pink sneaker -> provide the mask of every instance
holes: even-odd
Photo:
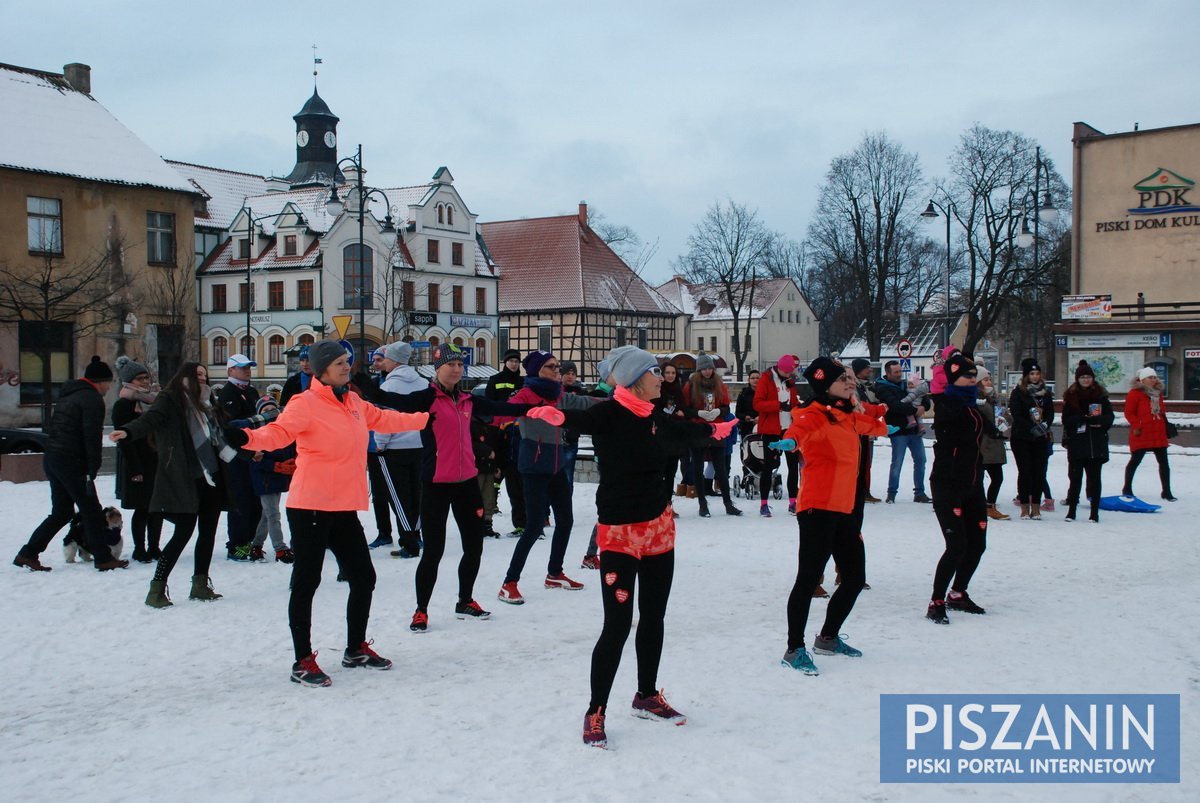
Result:
[[[585,745],[606,749],[607,741],[605,730],[605,706],[600,706],[596,712],[585,714],[583,733],[583,741]]]
[[[552,589],[581,590],[586,586],[581,583],[575,581],[566,576],[563,572],[553,575],[547,575],[545,581],[545,588]]]

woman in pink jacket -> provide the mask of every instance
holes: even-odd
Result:
[[[375,408],[350,390],[350,366],[347,352],[336,341],[324,340],[309,347],[309,361],[313,378],[308,391],[294,396],[277,419],[256,430],[226,429],[227,441],[252,451],[272,451],[296,442],[296,467],[287,499],[287,514],[295,554],[289,604],[289,621],[296,657],[290,680],[308,686],[329,686],[332,680],[318,667],[310,639],[312,602],[320,581],[326,550],[332,551],[349,586],[347,614],[348,639],[341,665],[347,668],[391,669],[392,662],[372,651],[366,632],[376,577],[365,535],[356,511],[368,510],[366,463],[368,431],[398,432],[424,429],[430,416],[426,413],[402,413]]]
[[[1123,491],[1123,496],[1134,496],[1132,486],[1135,473],[1147,452],[1153,452],[1158,462],[1161,485],[1161,495],[1164,500],[1177,501],[1171,491],[1168,457],[1167,419],[1163,385],[1154,368],[1144,367],[1137,372],[1125,400],[1124,415],[1130,425],[1129,443],[1131,458],[1126,467]]]

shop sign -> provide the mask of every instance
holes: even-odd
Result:
[[[472,317],[457,315],[450,315],[450,322],[451,326],[457,326],[465,328],[490,328],[491,324],[491,319],[486,317]]]
[[[410,312],[407,315],[409,322],[414,325],[432,326],[437,325],[437,315],[433,313]]]
[[[1189,360],[1194,359],[1200,359],[1200,349],[1184,349],[1184,358]]]
[[[1156,333],[1141,334],[1084,335],[1068,335],[1067,340],[1067,346],[1073,349],[1086,348],[1090,349],[1113,348],[1160,348],[1160,335]]]
[[[1110,293],[1101,295],[1071,295],[1062,297],[1061,306],[1061,320],[1110,320],[1112,315],[1112,297]]]
[[[1135,183],[1132,187],[1132,199],[1136,198],[1137,205],[1126,209],[1130,217],[1120,220],[1096,221],[1094,233],[1109,233],[1187,228],[1200,228],[1200,204],[1188,194],[1195,191],[1195,181],[1165,168],[1159,168],[1152,174]]]

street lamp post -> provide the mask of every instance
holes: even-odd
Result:
[[[933,219],[939,216],[939,209],[946,219],[946,258],[944,270],[945,318],[942,327],[942,349],[949,344],[951,329],[951,305],[950,284],[951,262],[951,222],[954,205],[952,200],[948,200],[945,206],[936,203],[931,199],[926,209],[920,215],[927,219]]]
[[[253,309],[255,296],[252,280],[252,270],[254,253],[254,224],[265,219],[276,217],[276,212],[255,217],[252,210],[249,206],[243,206],[247,219],[247,254],[246,258],[247,288],[246,311],[246,340],[251,351],[254,347],[251,322],[251,313]],[[247,357],[254,361],[258,361],[254,354],[246,353]]]
[[[337,166],[347,163],[355,169],[354,198],[348,192],[344,200],[338,198],[336,185],[332,187],[330,197],[326,204],[327,211],[335,217],[345,210],[348,202],[358,221],[358,265],[356,295],[358,299],[360,327],[360,364],[366,371],[365,308],[366,297],[365,286],[365,250],[364,223],[368,200],[373,195],[381,196],[387,210],[381,229],[382,240],[389,249],[395,244],[397,233],[390,211],[390,202],[384,190],[363,186],[362,147],[359,143],[354,156],[340,159]],[[375,271],[373,258],[371,270]]]
[[[1041,335],[1040,276],[1039,246],[1040,242],[1040,222],[1051,223],[1058,219],[1058,211],[1053,205],[1049,189],[1050,183],[1049,166],[1040,158],[1040,145],[1035,150],[1035,182],[1031,197],[1027,195],[1022,202],[1023,216],[1022,227],[1017,239],[1017,244],[1023,248],[1033,247],[1033,285],[1034,317],[1032,345],[1032,355],[1037,360],[1039,353],[1039,343]],[[1043,196],[1040,182],[1043,169],[1046,175],[1046,187]],[[1033,208],[1033,230],[1029,228],[1029,207]],[[1039,196],[1042,202],[1039,206]]]

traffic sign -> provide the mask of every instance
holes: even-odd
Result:
[[[900,368],[901,372],[905,374],[912,372],[912,362],[910,358],[902,358],[899,360]]]
[[[345,338],[345,335],[353,316],[349,315],[335,315],[330,317],[334,324],[337,334],[338,339],[341,340]]]
[[[344,339],[340,339],[338,342],[343,348],[346,351],[349,358],[349,363],[352,368],[355,361],[355,350],[352,344],[348,341]]]
[[[896,351],[898,356],[902,359],[906,359],[910,357],[912,353],[912,344],[910,340],[906,339],[902,339],[898,342]],[[901,369],[905,371],[909,369]]]

